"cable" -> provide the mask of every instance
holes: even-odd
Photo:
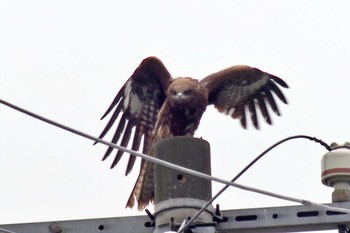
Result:
[[[345,146],[338,146],[331,149],[331,151],[339,149],[346,149],[350,150],[350,146],[343,145]]]
[[[9,107],[35,118],[65,130],[78,135],[100,143],[123,151],[134,155],[142,158],[148,161],[162,165],[169,168],[184,172],[191,175],[225,184],[231,186],[245,190],[258,193],[265,195],[270,196],[277,198],[294,202],[301,203],[306,202],[303,200],[274,193],[267,191],[254,188],[243,185],[205,174],[194,170],[179,166],[163,160],[131,150],[121,146],[116,145],[96,137],[90,135],[72,128],[59,123],[39,115],[24,109],[0,99],[0,103],[1,103]]]
[[[246,186],[229,181],[202,173],[167,162],[135,151],[133,151],[124,147],[116,145],[85,133],[64,125],[56,122],[34,113],[24,109],[5,101],[0,98],[0,103],[1,103],[9,107],[32,117],[40,120],[57,127],[78,135],[111,147],[115,148],[142,158],[146,160],[180,171],[206,179],[209,179],[221,183],[245,190],[258,193],[269,196],[281,199],[299,203],[310,206],[318,207],[324,209],[326,208],[329,209],[346,213],[350,213],[350,210],[341,208],[335,208],[329,207],[315,203],[306,200],[290,197],[267,191]],[[320,140],[312,137],[302,135],[299,137],[306,137],[323,145],[327,148],[330,147]],[[253,164],[261,157],[268,152],[268,150],[260,156],[254,161],[251,163]],[[285,141],[287,139],[283,139],[279,144]],[[272,148],[278,145],[278,143],[273,147]]]
[[[298,135],[294,136],[288,137],[274,144],[268,148],[258,156],[243,169],[230,181],[234,182],[242,175],[254,164],[261,158],[270,151],[279,145],[287,141],[294,139],[301,138],[308,139],[315,142],[320,144],[324,147],[329,151],[332,151],[338,149],[350,149],[350,146],[345,145],[333,147],[333,148],[323,141],[314,137],[312,137],[305,135]],[[199,210],[191,218],[178,232],[180,233],[184,231],[196,218],[198,218],[201,213],[212,204],[214,200],[220,196],[229,186],[230,185],[226,185],[215,195]],[[311,202],[307,202],[303,204],[306,205],[320,207],[327,210],[338,211],[340,212],[345,209],[339,208],[330,207],[328,206],[319,204],[315,205]]]
[[[12,231],[2,228],[0,228],[0,232],[5,233],[17,233],[13,231]]]
[[[320,144],[328,150],[331,150],[331,147],[326,143],[319,139],[305,135],[298,135],[294,136],[288,137],[277,142],[268,148],[260,154],[252,161],[239,172],[230,182],[234,182],[240,177],[261,158],[273,149],[283,143],[290,140],[301,138],[308,139],[315,142]],[[216,199],[231,185],[226,185],[218,192],[200,209],[192,217],[186,224],[179,232],[180,233],[188,227],[195,219],[199,217],[199,215],[209,207],[215,199]]]

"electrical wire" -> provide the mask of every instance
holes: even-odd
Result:
[[[338,211],[346,213],[350,213],[350,210],[341,208],[335,208],[315,203],[310,201],[287,196],[255,188],[250,187],[208,175],[191,169],[185,168],[151,156],[146,155],[106,141],[77,130],[54,121],[29,111],[10,103],[0,99],[0,103],[2,104],[32,117],[72,133],[89,139],[114,148],[134,155],[142,158],[149,161],[180,171],[206,179],[207,179],[221,183],[238,188],[248,191],[254,192],[273,197],[293,202],[296,202],[304,205],[318,207],[318,208],[327,209]],[[317,142],[324,146],[329,150],[331,149],[327,144],[322,141],[318,139],[303,135],[293,136],[294,137],[305,137],[309,139]],[[254,160],[250,166],[248,164],[247,168],[242,170],[238,177],[242,175],[246,170],[265,154],[270,150],[267,150],[264,152]],[[284,139],[271,148],[273,148],[283,142],[291,139]]]
[[[0,232],[3,233],[15,233],[17,232],[12,231],[2,228],[0,228]]]
[[[333,147],[333,148],[326,143],[320,139],[306,135],[298,135],[294,136],[288,137],[279,141],[268,148],[259,155],[245,167],[230,181],[234,182],[242,175],[253,165],[260,159],[274,148],[287,141],[300,138],[304,139],[308,139],[315,142],[320,144],[321,146],[325,147],[326,150],[331,151],[338,149],[350,149],[350,146],[345,145]],[[229,186],[230,185],[226,185],[213,196],[202,208],[198,210],[184,226],[180,227],[178,233],[181,233],[189,227],[191,223],[193,223],[200,215],[200,214],[208,208]],[[324,205],[318,204],[318,207],[320,207],[323,209],[335,211],[340,211],[340,212],[345,209],[339,208],[331,207]],[[311,202],[303,204],[305,205],[316,206]]]
[[[298,135],[294,136],[288,137],[277,142],[268,148],[260,154],[246,166],[230,181],[234,182],[239,178],[250,168],[259,160],[265,155],[273,149],[281,144],[290,140],[301,138],[310,140],[320,144],[324,147],[329,151],[333,149],[326,143],[320,139],[319,139],[305,135]],[[183,232],[195,219],[199,217],[200,214],[204,211],[231,185],[226,185],[218,192],[200,209],[196,212],[186,224],[184,227],[179,230],[179,233]]]
[[[346,149],[350,150],[350,146],[349,146],[343,145],[345,146],[338,146],[331,149],[333,152],[333,150],[342,149]]]
[[[190,169],[162,160],[158,159],[154,157],[137,152],[115,144],[106,141],[96,137],[64,125],[44,117],[24,109],[0,99],[0,103],[1,103],[9,107],[35,118],[57,127],[78,135],[111,147],[115,148],[142,158],[148,161],[162,165],[166,167],[174,169],[192,175],[205,179],[211,180],[245,190],[258,193],[277,198],[299,203],[303,202],[303,200],[274,193],[246,186],[228,181],[227,180],[212,176]]]
[[[212,176],[190,169],[162,160],[156,158],[151,156],[140,153],[112,143],[106,141],[96,137],[64,125],[44,117],[29,111],[5,101],[0,98],[0,103],[35,118],[65,130],[78,135],[111,147],[115,148],[142,158],[148,161],[162,165],[166,167],[174,169],[192,175],[205,179],[211,180],[248,191],[254,192],[273,197],[293,202],[302,203],[306,201],[304,200],[295,198],[255,188],[250,187],[229,181],[216,177]]]

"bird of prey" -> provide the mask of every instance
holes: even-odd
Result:
[[[101,119],[105,117],[114,110],[113,114],[99,137],[103,138],[117,121],[117,127],[111,142],[118,143],[123,147],[127,147],[131,137],[133,137],[131,149],[138,151],[141,144],[143,144],[142,152],[151,155],[152,146],[158,141],[165,138],[179,136],[193,136],[203,114],[207,106],[213,104],[218,111],[231,116],[234,119],[239,119],[243,128],[247,128],[247,118],[251,120],[255,128],[259,128],[257,113],[258,109],[267,123],[272,125],[269,108],[276,114],[281,115],[274,98],[278,97],[283,103],[288,104],[286,99],[279,87],[288,88],[287,84],[278,77],[255,68],[243,65],[236,65],[212,74],[199,81],[199,80],[188,77],[173,78],[161,61],[155,57],[148,57],[143,60],[119,91],[111,104]],[[144,209],[149,203],[154,201],[154,167],[153,163],[142,160],[139,175],[126,206],[132,208],[137,200],[139,210]],[[136,157],[130,154],[126,172],[126,176],[132,170]],[[123,154],[123,151],[118,150],[112,163],[111,168],[115,167]],[[108,148],[103,158],[104,161],[112,152],[114,148]]]

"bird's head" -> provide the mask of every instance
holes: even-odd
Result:
[[[208,93],[207,89],[203,86],[199,84],[198,80],[191,78],[185,77],[187,78],[179,78],[175,79],[169,87],[167,91],[167,97],[172,107],[190,103],[191,104],[201,103],[207,105],[208,99]]]

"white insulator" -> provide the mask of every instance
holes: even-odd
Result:
[[[322,179],[322,183],[327,186],[334,187],[334,182],[341,181],[345,181],[350,182],[350,150],[344,149],[338,149],[329,152],[324,155],[322,159],[322,174],[321,172]]]
[[[330,187],[334,187],[334,191],[332,194],[332,202],[345,201],[349,201],[350,199],[350,149],[336,149],[327,153],[322,157],[322,161],[321,168],[322,168],[321,175],[321,180],[323,184]]]

